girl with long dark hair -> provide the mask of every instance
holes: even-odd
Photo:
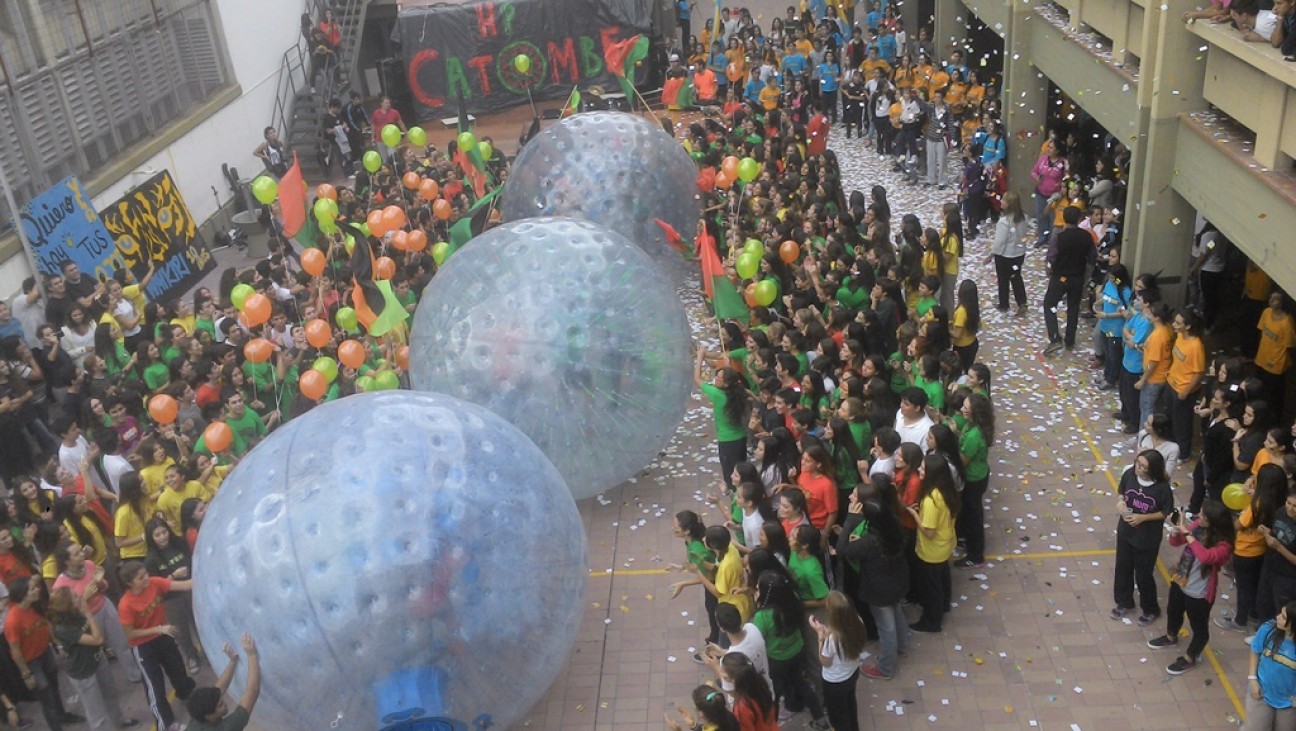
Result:
[[[700,387],[704,396],[711,402],[716,434],[721,471],[728,492],[734,488],[730,476],[735,465],[747,460],[746,447],[747,431],[746,427],[747,391],[741,376],[731,368],[722,368],[717,371],[711,383],[704,382],[702,375],[702,366],[706,350],[698,348],[695,361],[693,377],[695,384]]]
[[[1246,696],[1246,731],[1272,731],[1289,728],[1296,722],[1296,707],[1292,703],[1291,698],[1296,687],[1296,600],[1279,609],[1276,617],[1261,626],[1250,642],[1248,689]]]
[[[962,496],[962,509],[958,515],[957,525],[959,535],[966,540],[966,556],[954,565],[959,568],[982,568],[985,563],[984,497],[987,491],[989,478],[988,451],[994,440],[995,428],[993,408],[988,398],[976,393],[970,393],[964,399],[961,412],[966,424],[958,438],[959,455],[965,470],[965,481]]]
[[[952,590],[949,561],[955,545],[954,516],[958,514],[961,504],[949,463],[943,455],[929,453],[922,461],[922,488],[918,505],[906,508],[918,526],[915,552],[917,559],[917,591],[923,614],[918,621],[910,625],[911,630],[936,634],[941,631],[944,612],[948,611]]]
[[[740,731],[778,731],[776,706],[769,682],[746,655],[740,652],[730,652],[723,656],[720,664],[722,673],[727,676],[732,686],[732,711],[739,724]]]
[[[1230,558],[1235,534],[1231,513],[1221,502],[1207,501],[1196,520],[1189,522],[1182,511],[1176,514],[1168,541],[1172,547],[1184,546],[1169,589],[1166,635],[1148,641],[1148,646],[1154,649],[1177,647],[1180,632],[1186,614],[1192,630],[1192,638],[1186,652],[1167,667],[1166,672],[1172,675],[1179,675],[1193,668],[1209,640],[1210,615],[1217,593],[1220,570]]]
[[[958,356],[961,367],[960,373],[966,372],[975,362],[979,347],[978,335],[981,323],[978,289],[974,280],[966,278],[959,283],[957,293],[957,304],[954,310],[949,324],[951,344]]]
[[[838,538],[837,550],[844,562],[854,567],[859,573],[857,595],[861,604],[866,604],[878,629],[878,661],[860,669],[864,675],[873,679],[891,679],[896,672],[898,654],[907,651],[910,634],[901,604],[909,589],[909,572],[905,558],[905,538],[897,509],[895,491],[886,475],[875,475],[872,483],[877,495],[863,500],[861,488],[852,494],[845,524]]]
[[[1288,490],[1288,480],[1281,467],[1272,464],[1261,467],[1254,479],[1254,490],[1248,505],[1234,521],[1235,535],[1232,562],[1236,586],[1236,609],[1232,617],[1216,617],[1215,624],[1223,629],[1244,633],[1249,631],[1248,621],[1259,616],[1256,607],[1262,569],[1268,550],[1263,529],[1272,529],[1275,519],[1284,508]]]
[[[674,536],[684,541],[687,563],[695,567],[700,576],[704,575],[714,580],[717,561],[714,553],[707,548],[704,542],[706,527],[695,511],[685,510],[675,514]],[[718,604],[718,599],[708,591],[704,591],[704,602],[710,630],[706,642],[715,643],[719,641],[720,631],[715,619],[715,609]],[[670,597],[675,598],[684,587],[702,584],[699,578],[679,582],[671,586]],[[674,565],[672,570],[683,571],[682,566]]]
[[[1138,588],[1142,610],[1137,623],[1143,627],[1151,626],[1161,615],[1154,574],[1154,569],[1163,532],[1162,525],[1173,504],[1173,495],[1169,483],[1162,454],[1154,449],[1147,449],[1138,454],[1134,466],[1125,471],[1119,482],[1117,510],[1120,520],[1117,526],[1117,543],[1113,587],[1115,606],[1110,615],[1113,620],[1122,620],[1134,607],[1134,587]]]
[[[806,622],[805,610],[791,579],[772,571],[766,571],[757,578],[756,611],[751,620],[765,637],[771,676],[776,697],[783,700],[778,722],[785,722],[794,714],[808,707],[818,729],[826,728],[823,721],[825,715],[817,697],[810,687],[801,671],[800,662],[804,648],[803,628]]]

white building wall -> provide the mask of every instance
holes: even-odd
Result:
[[[212,0],[225,43],[229,69],[242,94],[127,175],[115,182],[92,200],[99,211],[163,168],[170,171],[196,220],[204,222],[217,211],[216,191],[223,206],[232,195],[220,172],[223,162],[238,169],[242,177],[251,177],[264,168],[252,152],[262,141],[264,128],[270,124],[274,108],[277,82],[284,52],[296,43],[299,36],[299,19],[305,4],[299,0]],[[0,264],[0,293],[5,299],[19,291],[22,280],[32,274],[26,256],[16,255]],[[21,199],[16,203],[21,207],[27,203]]]

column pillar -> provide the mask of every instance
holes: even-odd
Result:
[[[1021,196],[1024,209],[1032,216],[1033,206],[1030,196],[1034,186],[1029,173],[1036,162],[1043,139],[1047,108],[1047,80],[1040,71],[1030,63],[1030,28],[1033,5],[1028,2],[1011,2],[1004,44],[1003,120],[1008,148],[1009,187]]]

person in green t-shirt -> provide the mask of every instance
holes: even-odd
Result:
[[[726,491],[732,491],[731,476],[734,466],[748,459],[746,451],[748,394],[740,374],[730,368],[722,368],[717,371],[711,383],[705,382],[702,375],[702,365],[706,354],[704,349],[697,348],[693,377],[705,397],[711,402],[718,446],[721,474],[726,486]]]
[[[231,389],[224,394],[225,411],[224,420],[236,435],[235,446],[241,441],[245,445],[245,449],[249,449],[268,433],[269,429],[278,423],[279,415],[276,411],[263,418],[245,406],[242,393]],[[241,452],[236,452],[234,456],[241,456]]]
[[[824,441],[828,444],[834,467],[834,476],[839,492],[839,505],[845,505],[850,491],[861,482],[860,471],[860,462],[864,461],[864,468],[867,469],[868,448],[861,449],[852,429],[854,425],[839,417],[829,418],[824,434]],[[871,429],[866,419],[862,425],[865,436],[871,443]]]
[[[797,713],[808,707],[814,720],[815,728],[827,728],[822,722],[825,714],[818,699],[801,671],[801,658],[804,648],[803,628],[807,623],[805,610],[792,579],[776,571],[763,571],[756,582],[756,611],[750,620],[765,639],[771,679],[777,700],[781,699],[783,709],[791,713]]]
[[[223,698],[231,683],[239,663],[239,655],[227,642],[223,649],[229,660],[225,669],[217,680],[215,687],[200,687],[194,690],[185,703],[191,719],[188,725],[188,731],[242,731],[247,725],[259,697],[261,682],[261,672],[258,649],[252,637],[245,633],[241,642],[248,663],[246,688],[238,704],[231,712]]]
[[[945,390],[940,375],[940,365],[938,357],[929,353],[918,358],[918,372],[914,374],[913,385],[922,389],[928,396],[929,406],[937,411],[943,410],[945,401]]]
[[[676,598],[685,587],[704,584],[700,577],[705,576],[714,583],[717,565],[716,554],[706,546],[704,542],[706,527],[695,511],[685,510],[676,514],[673,535],[685,542],[686,560],[690,571],[696,570],[698,578],[688,579],[671,585],[670,598]],[[704,591],[705,604],[710,630],[707,639],[708,644],[719,642],[720,630],[715,618],[715,610],[718,605],[718,598],[708,591]],[[667,570],[684,571],[684,565],[670,565]]]
[[[989,477],[988,450],[994,436],[994,421],[993,408],[988,398],[981,394],[972,392],[964,399],[961,413],[967,424],[959,438],[959,451],[966,468],[966,474],[961,507],[957,522],[957,532],[960,538],[966,539],[967,555],[955,563],[956,568],[978,568],[984,566],[985,539],[983,498],[987,490]]]
[[[151,341],[146,340],[140,342],[136,348],[136,372],[147,387],[150,393],[157,392],[169,382],[170,376],[167,364],[163,361],[157,345]]]
[[[822,607],[829,591],[824,574],[824,566],[815,552],[821,547],[822,536],[819,530],[811,525],[801,525],[789,536],[792,551],[788,561],[788,568],[796,582],[798,594],[807,610]]]

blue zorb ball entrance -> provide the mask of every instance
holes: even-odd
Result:
[[[584,532],[572,498],[557,471],[528,438],[486,409],[439,394],[392,391],[352,396],[320,406],[283,426],[248,454],[226,480],[206,515],[195,553],[194,603],[201,640],[221,672],[221,647],[249,631],[258,640],[265,682],[253,719],[263,728],[290,731],[508,727],[526,714],[563,668],[580,622],[587,576]],[[230,693],[238,698],[246,684],[245,669],[241,666]]]

